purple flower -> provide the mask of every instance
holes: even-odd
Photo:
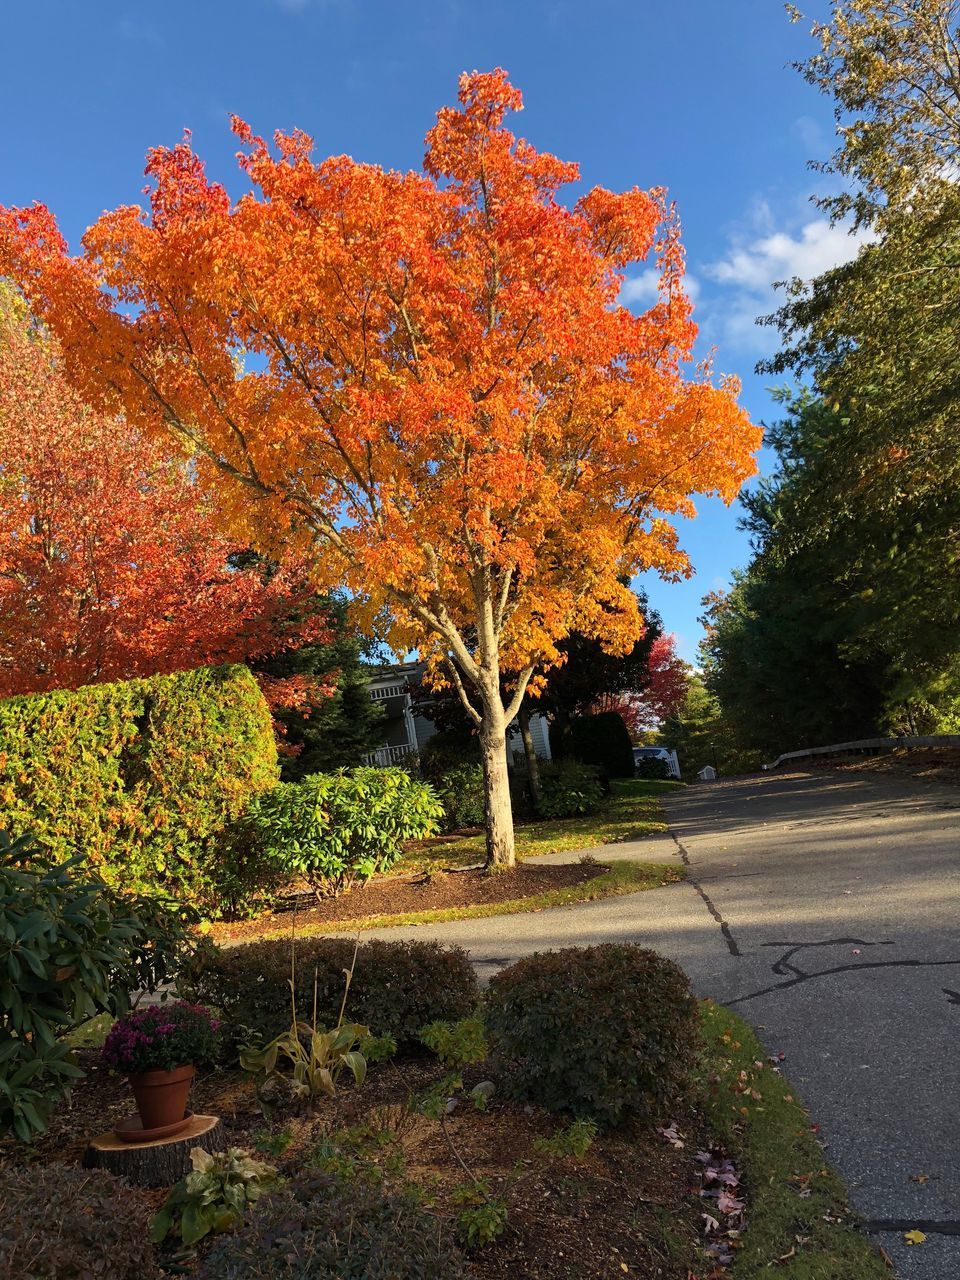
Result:
[[[219,1020],[213,1018],[205,1007],[184,1002],[173,1002],[135,1010],[118,1020],[110,1030],[103,1047],[103,1060],[118,1071],[134,1074],[152,1070],[168,1070],[185,1065],[195,1065],[215,1057],[218,1049]]]

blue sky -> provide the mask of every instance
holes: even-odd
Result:
[[[298,126],[314,136],[318,154],[345,154],[393,168],[418,167],[436,108],[455,98],[457,76],[464,69],[504,66],[525,96],[525,109],[514,125],[537,146],[580,163],[585,184],[667,186],[679,207],[703,348],[716,347],[715,368],[742,376],[745,404],[756,420],[767,420],[774,409],[754,365],[776,342],[752,320],[773,308],[772,281],[795,274],[810,276],[852,254],[855,245],[841,229],[830,229],[807,199],[817,182],[805,163],[832,151],[831,107],[788,64],[809,51],[808,24],[791,25],[777,0],[444,0],[171,0],[149,5],[126,0],[36,0],[4,12],[5,55],[0,86],[0,204],[48,203],[72,244],[103,209],[140,200],[144,154],[151,145],[175,143],[187,126],[212,175],[240,190],[227,115],[236,111],[261,133]],[[686,658],[695,655],[699,598],[724,584],[749,553],[734,510],[706,500],[681,534],[698,573],[688,584],[645,583]],[[638,307],[649,298],[649,281],[637,272],[624,293]],[[818,0],[809,11],[821,17],[826,6]]]

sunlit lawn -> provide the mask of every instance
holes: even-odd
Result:
[[[684,784],[634,779],[613,781],[611,793],[599,814],[571,819],[517,823],[516,844],[518,858],[525,859],[551,853],[569,852],[637,839],[666,829],[660,797]],[[473,836],[456,836],[411,848],[396,868],[394,875],[451,865],[469,865],[484,860],[484,837],[481,833]]]

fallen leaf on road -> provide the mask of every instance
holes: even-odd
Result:
[[[917,1175],[911,1175],[910,1180],[917,1183],[922,1184],[929,1180],[929,1175],[919,1174]]]
[[[921,1231],[916,1229],[904,1233],[904,1239],[908,1245],[918,1245],[924,1243],[926,1239],[926,1235]]]

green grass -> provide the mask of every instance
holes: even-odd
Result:
[[[531,912],[638,892],[682,880],[685,874],[684,867],[674,864],[663,864],[624,860],[613,864],[607,871],[581,884],[567,886],[518,899],[390,915],[386,914],[309,924],[303,921],[298,924],[297,932],[300,937],[396,926],[429,924],[450,921]],[[289,936],[289,927],[265,930],[257,935],[258,941]]]
[[[767,1280],[772,1274],[793,1280],[889,1280],[890,1272],[859,1227],[841,1180],[829,1166],[811,1130],[809,1117],[787,1080],[768,1066],[766,1052],[749,1026],[733,1012],[707,1002],[701,1008],[706,1045],[706,1117],[714,1134],[723,1141],[740,1168],[747,1200],[747,1226],[731,1272],[735,1280]]]
[[[667,829],[660,797],[685,784],[634,779],[613,781],[611,793],[599,814],[569,819],[536,821],[515,825],[517,858],[524,859],[552,853],[572,852],[641,838]],[[393,872],[403,874],[453,865],[469,865],[483,861],[485,854],[484,836],[479,834],[474,836],[455,837],[417,847],[406,854]]]
[[[114,1019],[109,1013],[104,1013],[95,1016],[68,1033],[63,1038],[74,1050],[84,1048],[101,1048],[107,1035],[113,1023]]]

